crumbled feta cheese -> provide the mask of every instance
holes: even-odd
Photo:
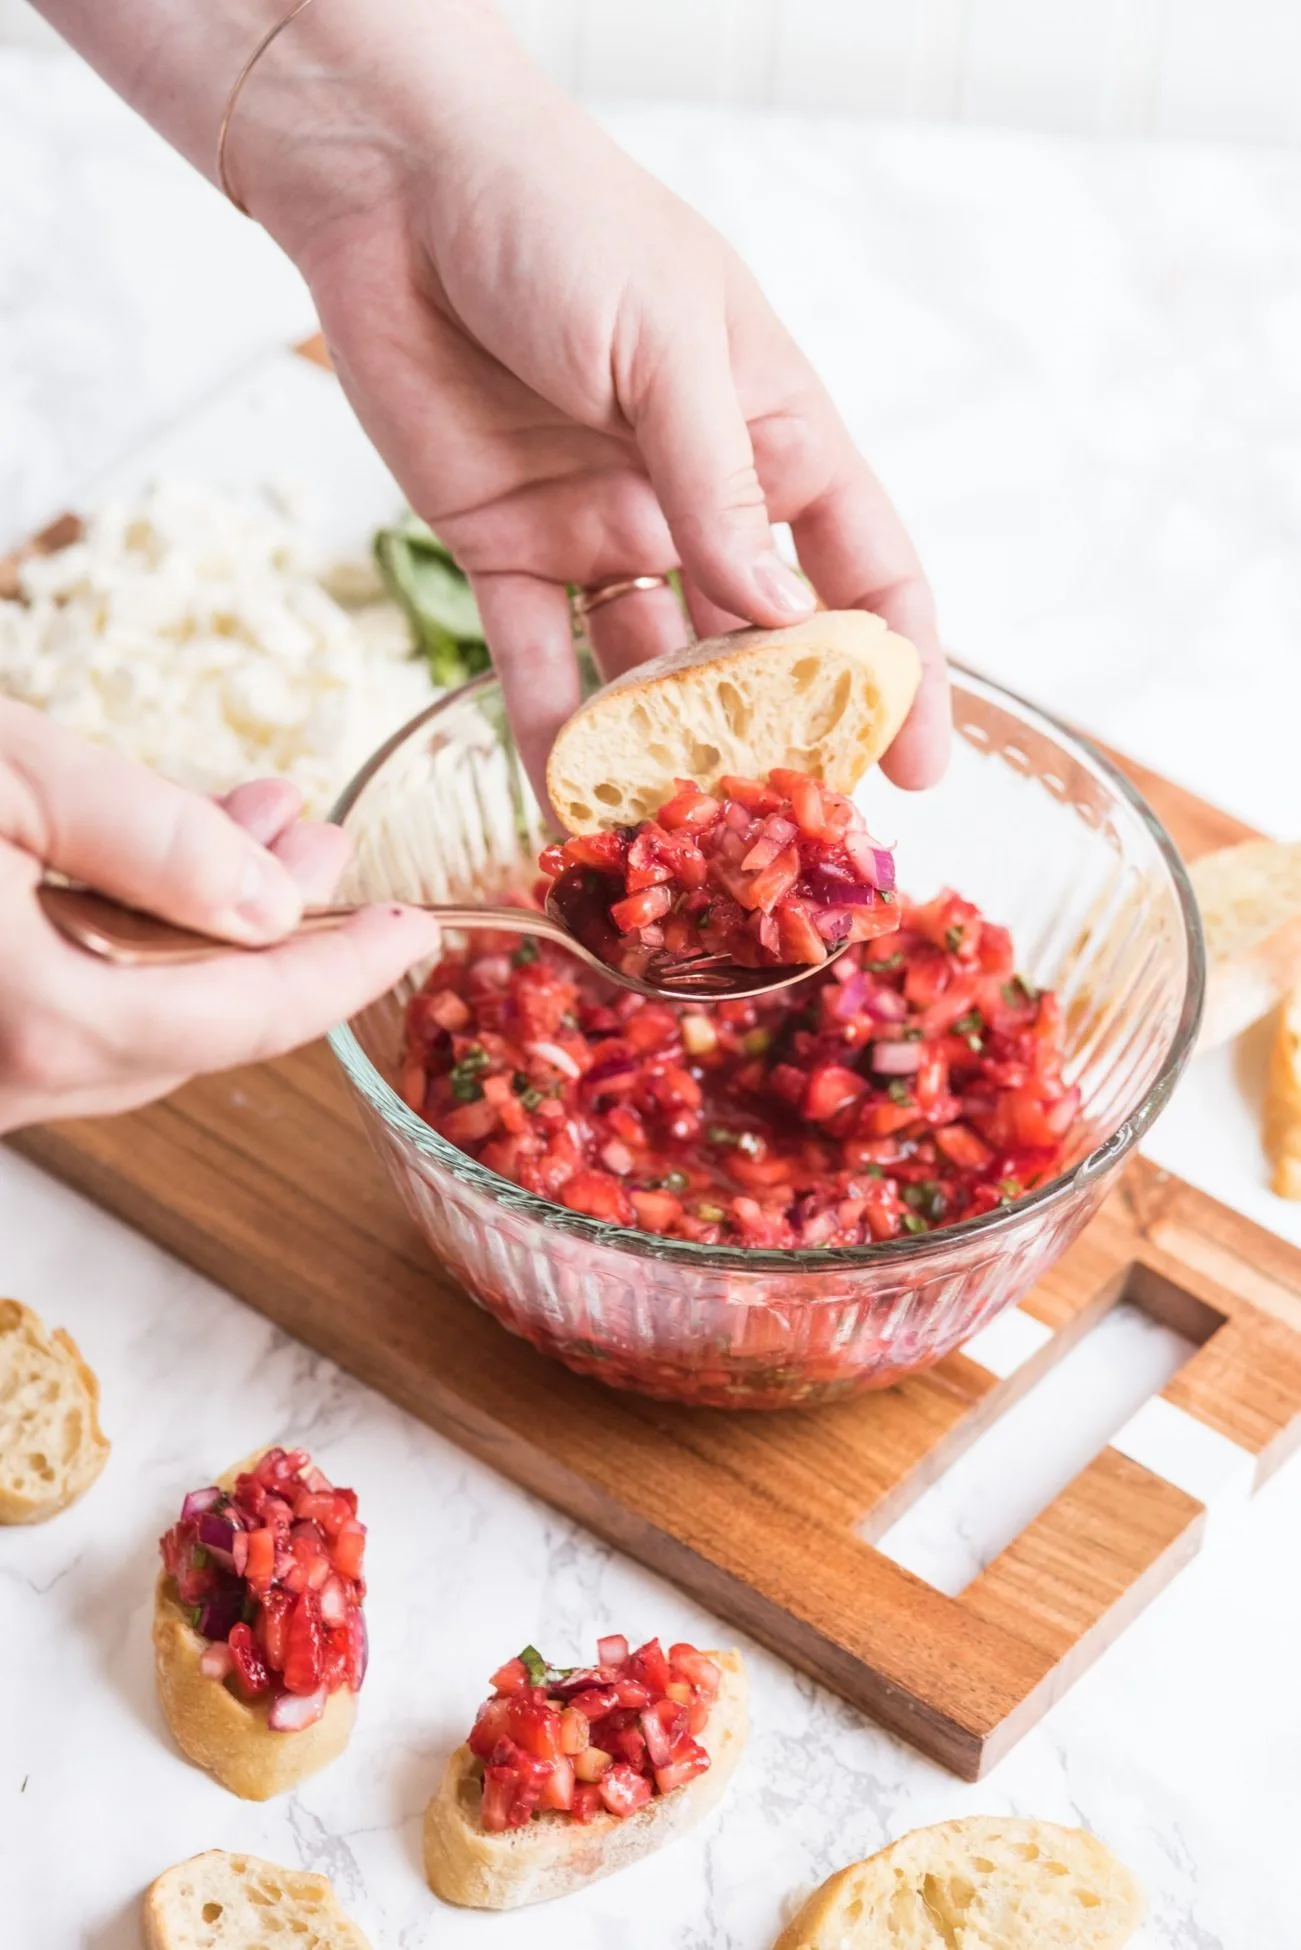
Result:
[[[238,499],[187,482],[160,483],[132,503],[109,502],[90,518],[83,539],[53,554],[28,558],[20,568],[21,601],[0,601],[0,692],[42,708],[67,728],[204,792],[221,792],[250,777],[277,774],[300,786],[309,809],[320,814],[381,742],[436,695],[424,663],[412,657],[406,621],[371,585],[367,607],[345,610],[324,584],[361,595],[364,572],[320,561],[308,527],[286,501]]]

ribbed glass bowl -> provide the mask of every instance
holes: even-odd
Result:
[[[1062,1175],[1006,1208],[946,1229],[867,1246],[783,1251],[695,1245],[614,1226],[530,1194],[473,1161],[415,1116],[394,1090],[406,1002],[423,970],[332,1034],[331,1042],[401,1199],[435,1254],[501,1323],[576,1370],[652,1396],[717,1407],[784,1408],[887,1385],[938,1360],[1026,1292],[1076,1237],[1171,1092],[1194,1040],[1202,1003],[1205,958],[1194,900],[1173,845],[1145,801],[1106,760],[1044,714],[974,675],[954,672],[954,757],[943,784],[926,794],[900,794],[874,773],[859,794],[872,830],[897,843],[902,886],[917,899],[950,885],[1012,931],[1022,974],[1057,990],[1065,1007],[1068,1081],[1081,1084],[1084,1116]],[[356,847],[342,892],[349,899],[459,900],[532,884],[545,829],[507,729],[498,683],[489,674],[450,694],[393,737],[347,789],[335,813]]]

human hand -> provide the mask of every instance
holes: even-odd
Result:
[[[219,806],[77,740],[24,706],[0,702],[0,1132],[38,1121],[125,1110],[168,1092],[187,1077],[273,1056],[314,1038],[392,986],[413,963],[438,949],[438,929],[429,917],[405,908],[364,909],[341,930],[206,963],[136,970],[109,966],[71,945],[44,919],[34,893],[46,867],[181,924],[249,944],[274,943],[295,924],[304,901],[328,899],[348,851],[347,837],[337,828],[298,821],[299,795],[285,782],[267,781],[240,787]]]
[[[790,522],[801,564],[828,606],[873,608],[918,645],[926,670],[920,698],[883,766],[900,785],[926,786],[944,770],[948,730],[947,688],[930,593],[908,537],[817,378],[734,253],[709,226],[622,153],[521,55],[486,7],[445,1],[436,7],[387,6],[382,19],[315,7],[293,26],[256,107],[256,69],[231,157],[242,196],[295,258],[311,287],[336,368],[359,416],[415,507],[450,545],[471,576],[524,758],[537,782],[555,732],[579,702],[566,587],[681,568],[692,620],[702,633],[750,622],[777,626],[811,610],[812,596],[773,553],[770,520]],[[595,649],[606,676],[681,643],[684,624],[672,593],[663,587],[599,607],[591,621]],[[273,101],[292,93],[289,60],[336,64],[321,140],[300,132],[289,149]],[[348,54],[351,32],[365,34],[365,64]]]

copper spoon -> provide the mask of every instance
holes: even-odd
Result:
[[[668,1001],[736,999],[787,987],[826,967],[844,948],[832,949],[824,963],[748,968],[716,954],[683,961],[663,954],[652,957],[643,976],[635,976],[608,964],[572,933],[552,895],[544,913],[516,907],[414,903],[449,927],[533,935],[556,943],[608,979],[645,996]],[[118,966],[141,967],[188,963],[232,953],[248,953],[260,950],[185,929],[80,886],[44,882],[36,892],[46,918],[75,945]],[[359,903],[307,908],[292,934],[298,936],[336,930],[359,910]]]

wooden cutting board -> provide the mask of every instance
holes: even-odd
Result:
[[[1006,1752],[1199,1547],[1210,1503],[1253,1490],[1301,1439],[1301,1252],[1139,1159],[1084,1234],[1039,1288],[972,1347],[894,1390],[816,1411],[748,1415],[680,1409],[616,1394],[549,1363],[482,1313],[427,1253],[370,1150],[328,1050],[320,1044],[273,1064],[201,1081],[133,1115],[25,1131],[15,1147],[499,1470],[663,1574],[955,1772],[973,1780]],[[1168,1385],[958,1597],[943,1595],[871,1545],[945,1467],[1124,1296],[1187,1335],[1198,1349]],[[1189,858],[1250,835],[1247,827],[1145,769],[1121,759]]]

